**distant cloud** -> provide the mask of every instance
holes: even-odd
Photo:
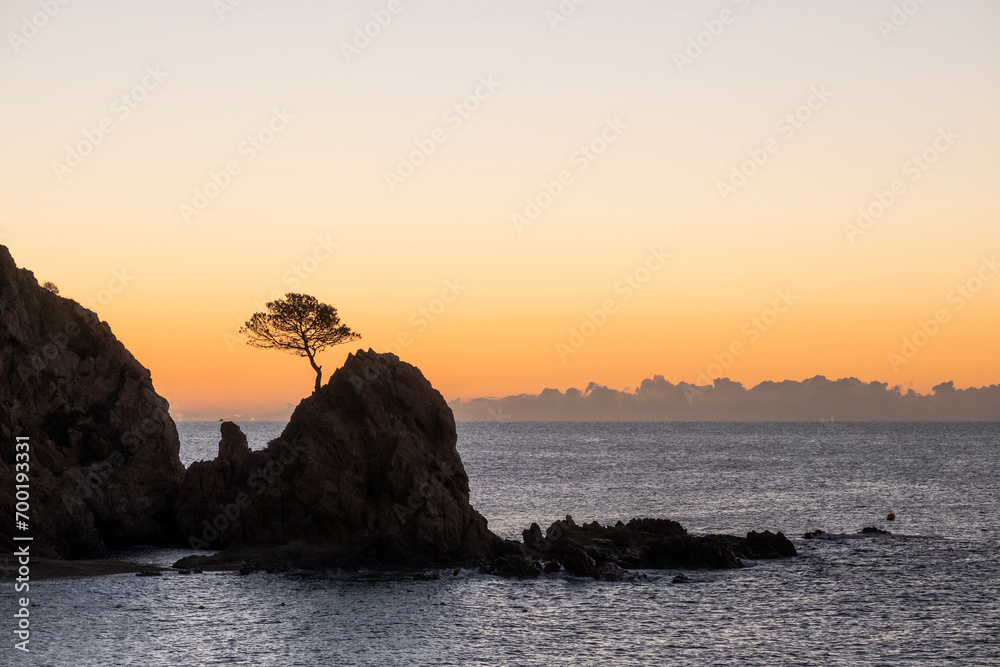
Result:
[[[913,420],[918,421],[1000,421],[1000,384],[979,388],[956,389],[951,381],[934,386],[932,395],[924,395],[880,382],[865,383],[853,377],[832,381],[820,375],[803,381],[764,382],[750,389],[728,379],[718,379],[711,385],[674,384],[657,375],[643,381],[634,393],[616,390],[592,382],[585,390],[569,389],[564,393],[556,389],[545,389],[538,396],[525,394],[498,399],[483,398],[466,401],[457,400],[450,403],[458,421],[498,421],[497,415],[504,415],[503,421],[816,421],[820,420],[861,421]]]

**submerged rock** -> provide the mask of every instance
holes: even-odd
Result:
[[[7,248],[0,245],[0,439],[5,443],[0,458],[0,515],[8,518],[0,523],[0,551],[13,549],[15,505],[16,462],[14,442],[19,436],[28,438],[28,477],[30,481],[30,531],[33,555],[83,559],[129,545],[177,543],[172,509],[185,471],[179,459],[179,440],[165,400],[155,393],[149,371],[136,361],[95,313],[40,286],[31,272],[17,267]]]
[[[286,552],[285,557],[312,567],[394,565],[413,567],[475,561],[488,552],[497,539],[488,531],[486,520],[470,506],[468,478],[456,447],[456,427],[450,407],[418,370],[391,354],[360,351],[350,356],[324,387],[299,403],[282,435],[261,451],[249,451],[245,438],[236,424],[223,423],[219,458],[190,466],[177,507],[177,520],[189,545],[196,548],[258,549],[254,556],[262,564],[274,559],[259,549],[304,544],[307,553]]]

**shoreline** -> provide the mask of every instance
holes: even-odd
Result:
[[[172,568],[111,558],[102,559],[69,560],[32,557],[30,563],[30,581],[39,581],[70,578],[81,578],[145,572],[158,572],[177,571]],[[17,556],[13,554],[2,554],[0,558],[0,581],[14,581],[18,575],[18,565]]]

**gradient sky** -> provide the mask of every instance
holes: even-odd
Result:
[[[974,387],[1000,381],[1000,279],[984,260],[1000,253],[1000,6],[992,0],[896,3],[888,0],[683,2],[589,0],[552,27],[559,1],[320,2],[247,0],[219,17],[226,0],[69,2],[43,21],[39,2],[16,0],[0,5],[0,91],[0,233],[17,261],[86,305],[92,299],[117,335],[146,367],[178,418],[264,415],[295,403],[313,387],[307,361],[233,341],[240,324],[270,296],[298,289],[331,303],[376,351],[409,334],[400,356],[420,367],[449,400],[599,384],[632,388],[655,373],[676,382],[723,375],[751,386],[765,379],[854,376],[926,390],[943,379]],[[232,161],[241,169],[202,212],[186,221],[179,209]],[[446,139],[394,190],[384,176],[440,127]],[[549,207],[519,231],[511,219],[565,170],[568,181]],[[616,311],[571,355],[556,348],[610,298]],[[402,9],[349,63],[342,47],[389,5]],[[773,150],[739,190],[724,199],[717,185],[765,145]],[[900,195],[860,236],[844,231],[898,179]],[[55,167],[103,123],[114,128],[70,172]],[[271,124],[276,112],[293,115],[253,159],[245,141]],[[890,360],[940,310],[945,319],[902,364]],[[461,293],[424,327],[420,314],[456,279]],[[613,125],[606,151],[591,162],[577,152]],[[752,318],[766,318],[781,289],[795,298],[764,330]],[[447,112],[479,89],[482,98],[459,126]],[[909,161],[935,146],[941,132],[952,136],[925,171]],[[702,52],[680,68],[676,59],[701,32]],[[660,270],[642,272],[652,248],[671,254]],[[320,358],[329,373],[350,350],[339,347]],[[619,284],[627,274],[649,279],[631,294]],[[816,89],[830,91],[830,99],[800,110]],[[782,119],[798,110],[804,120],[791,132]],[[744,346],[730,364],[724,353],[736,342]],[[289,272],[302,266],[315,269],[302,281]],[[952,290],[967,284],[971,300]]]

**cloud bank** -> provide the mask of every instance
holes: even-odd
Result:
[[[750,389],[728,379],[716,379],[712,385],[699,386],[686,383],[674,384],[657,375],[643,381],[633,394],[592,383],[584,390],[570,389],[564,393],[556,389],[546,389],[537,395],[520,395],[497,399],[483,398],[449,403],[458,421],[892,421],[1000,421],[1000,385],[956,390],[953,381],[933,386],[933,394],[924,395],[880,382],[865,383],[855,378],[830,380],[820,375],[803,381],[764,382]]]

